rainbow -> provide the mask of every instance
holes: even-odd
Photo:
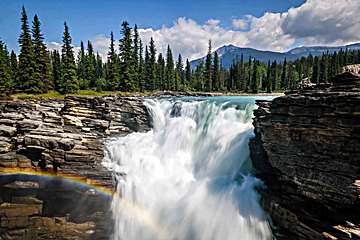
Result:
[[[88,188],[94,189],[100,193],[101,193],[107,196],[113,196],[114,192],[112,189],[103,186],[100,182],[95,180],[77,176],[75,175],[58,172],[50,171],[46,171],[33,168],[0,168],[0,176],[3,175],[23,175],[43,177],[58,178],[72,182],[77,183]]]
[[[129,201],[122,197],[115,191],[112,189],[102,186],[101,183],[95,180],[64,173],[51,171],[46,171],[33,168],[0,168],[0,176],[13,175],[24,175],[38,177],[43,177],[58,178],[79,184],[86,187],[90,189],[94,189],[98,192],[107,196],[117,199],[118,203],[123,205],[129,212],[133,216],[140,222],[149,227],[153,232],[157,234],[159,240],[164,240],[171,239],[167,236],[171,236],[170,235],[147,210],[142,207],[137,205],[131,201]]]

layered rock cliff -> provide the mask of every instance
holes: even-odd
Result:
[[[271,102],[263,101],[258,101],[259,108],[255,112],[254,124],[256,137],[250,142],[251,156],[258,175],[265,183],[266,189],[261,191],[265,208],[271,217],[273,230],[277,239],[360,239],[360,91],[360,77],[350,73],[345,73],[334,78],[331,84],[297,91],[275,99]]]
[[[142,98],[106,97],[75,97],[71,96],[61,100],[28,101],[24,102],[14,101],[6,101],[0,102],[0,172],[8,173],[14,170],[19,171],[47,171],[53,174],[75,176],[85,182],[112,189],[115,185],[111,174],[101,164],[103,157],[103,140],[107,137],[149,130],[151,125],[149,115]],[[108,239],[111,232],[111,215],[109,211],[110,199],[82,186],[76,186],[60,179],[47,179],[25,175],[13,174],[11,175],[0,175],[0,239]]]

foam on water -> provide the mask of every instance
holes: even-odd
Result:
[[[211,99],[196,100],[172,99],[149,99],[144,102],[150,111],[153,123],[153,130],[145,133],[134,133],[127,136],[109,140],[104,164],[115,173],[118,183],[117,192],[111,205],[116,225],[113,239],[136,240],[226,240],[251,239],[256,240],[271,239],[271,232],[264,213],[259,203],[259,195],[254,189],[262,183],[251,175],[248,142],[253,133],[251,121],[252,111],[255,107],[254,103],[234,101],[218,101]]]

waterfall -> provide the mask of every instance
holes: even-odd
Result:
[[[236,102],[230,99],[218,98],[198,99],[146,99],[145,103],[152,117],[153,129],[145,133],[136,133],[110,140],[106,143],[106,155],[103,164],[114,172],[118,182],[117,189],[112,204],[112,208],[115,224],[114,240],[239,240],[254,240],[271,239],[271,232],[265,215],[259,203],[259,196],[255,189],[261,182],[251,175],[251,163],[249,157],[248,140],[253,135],[252,112],[255,106],[253,99],[245,101],[238,97]]]

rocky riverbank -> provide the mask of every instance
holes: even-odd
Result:
[[[114,182],[111,174],[101,164],[103,157],[103,140],[108,137],[149,130],[151,126],[149,115],[141,97],[79,97],[71,96],[61,100],[15,101],[0,101],[0,172],[6,172],[11,169],[51,172],[53,174],[75,176],[84,182],[110,189],[114,188]],[[6,176],[2,175],[0,179],[0,239],[108,239],[111,232],[111,216],[109,212],[110,199],[81,186],[75,186],[58,179],[47,179],[31,176],[14,174]]]
[[[254,123],[256,136],[250,143],[252,160],[258,175],[265,183],[267,189],[261,190],[264,207],[271,217],[273,230],[278,239],[310,240],[317,239],[360,239],[360,91],[360,79],[358,75],[347,72],[338,76],[329,84],[321,87],[297,91],[275,99],[271,102],[263,101],[258,101],[259,109],[255,111]]]

